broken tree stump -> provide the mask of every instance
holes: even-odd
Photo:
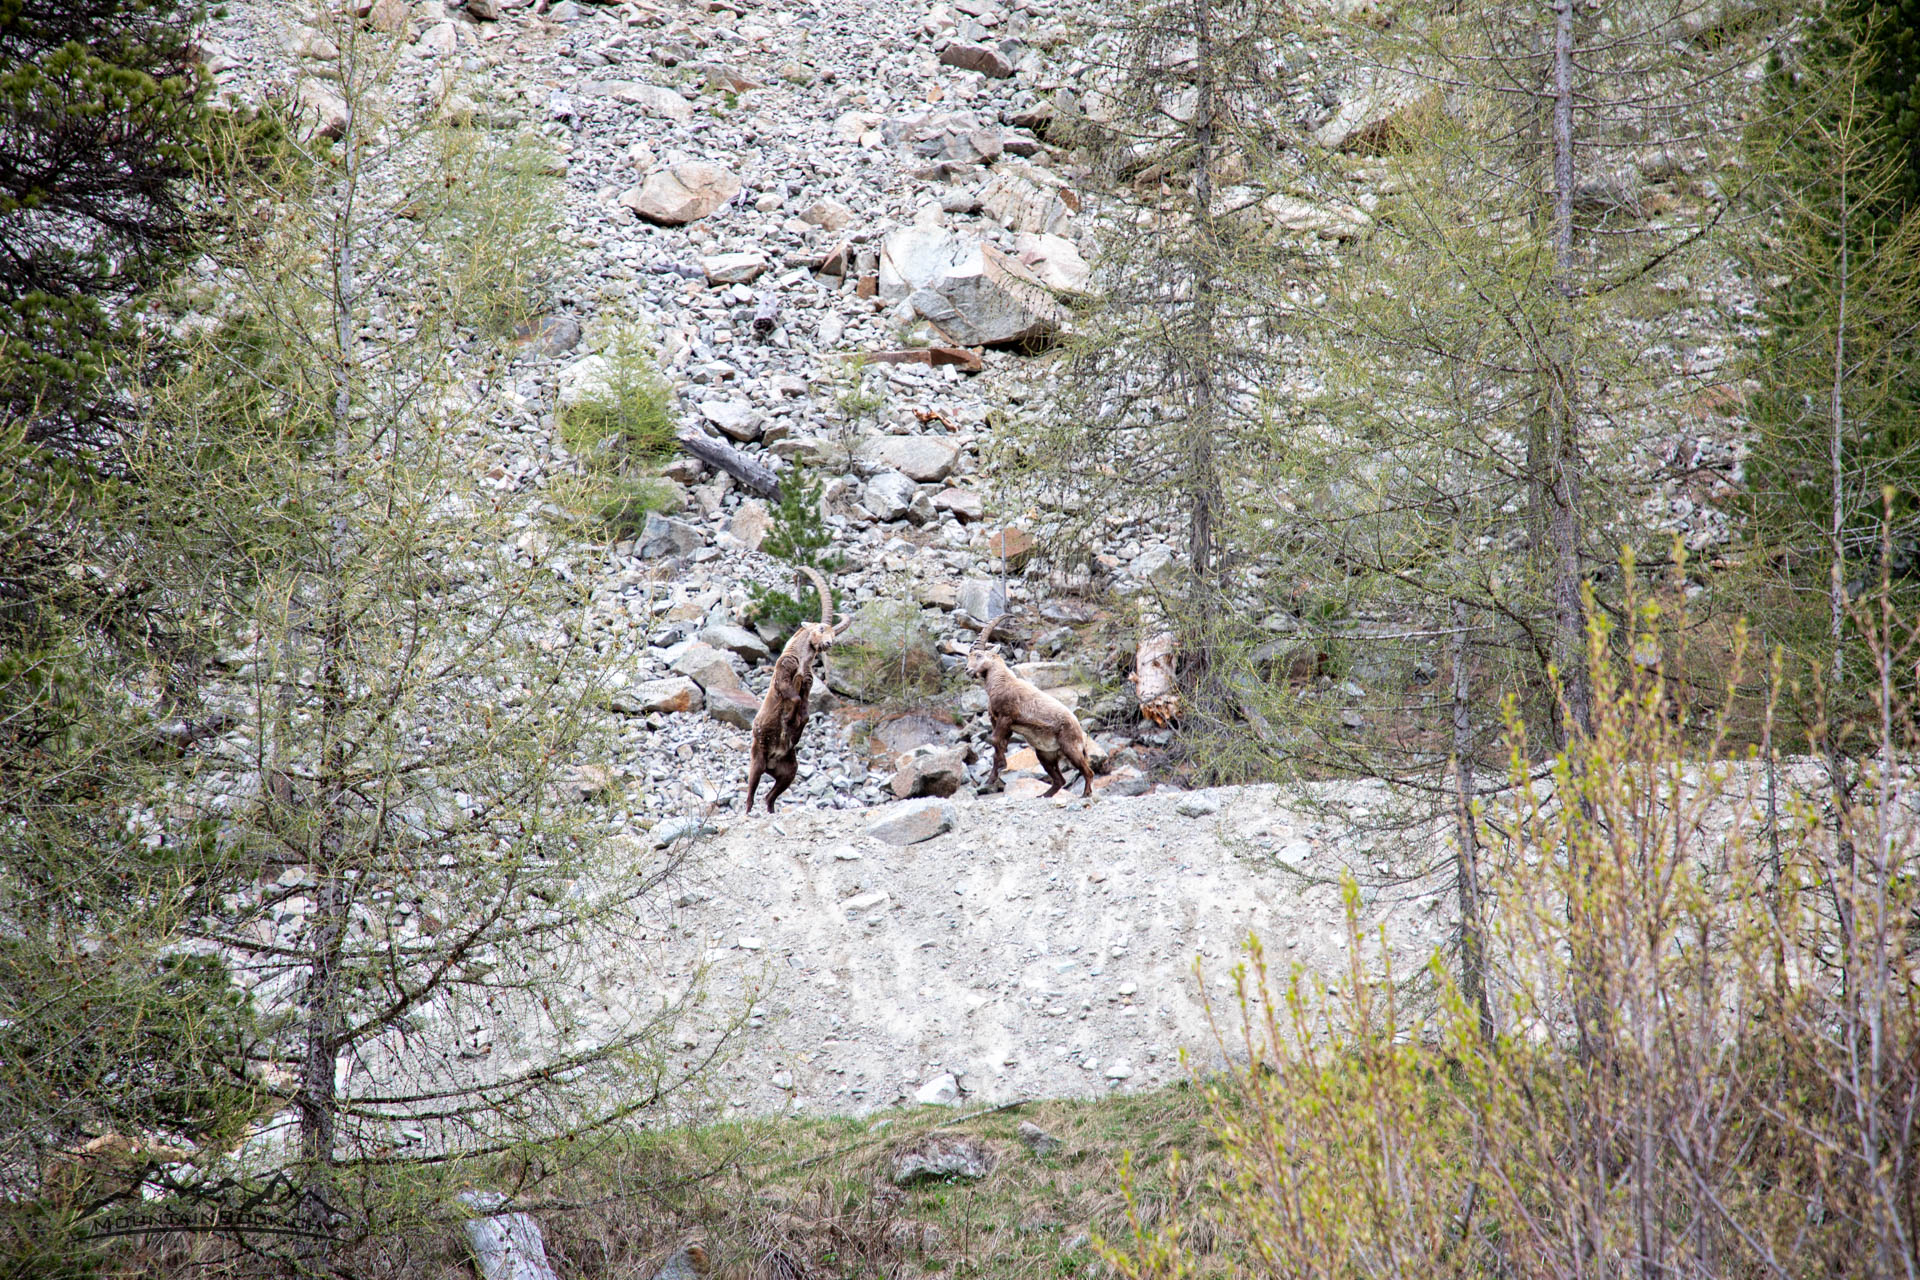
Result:
[[[1135,669],[1130,676],[1143,717],[1163,729],[1179,716],[1181,709],[1174,664],[1179,642],[1171,631],[1153,633],[1136,648]]]

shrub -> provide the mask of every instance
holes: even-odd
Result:
[[[671,511],[677,507],[676,489],[657,473],[657,466],[676,449],[672,390],[660,374],[640,335],[629,327],[618,332],[604,355],[608,372],[600,388],[577,404],[560,409],[556,423],[562,441],[580,462],[581,473],[575,483],[574,504],[585,511],[600,535],[613,542],[638,536],[649,513]]]
[[[1510,714],[1511,777],[1502,812],[1481,815],[1490,862],[1489,967],[1498,1027],[1487,1033],[1435,957],[1436,1007],[1413,1008],[1391,974],[1366,975],[1357,891],[1348,886],[1351,968],[1331,989],[1300,971],[1276,984],[1256,939],[1238,971],[1242,1064],[1203,1086],[1224,1169],[1212,1178],[1213,1211],[1132,1216],[1130,1238],[1105,1254],[1127,1280],[1174,1280],[1210,1266],[1188,1242],[1200,1226],[1218,1226],[1244,1275],[1281,1277],[1640,1275],[1907,1277],[1920,1263],[1920,1151],[1911,1127],[1920,1107],[1920,962],[1914,946],[1917,855],[1893,805],[1893,779],[1911,745],[1911,707],[1884,706],[1881,749],[1834,825],[1823,822],[1819,796],[1801,796],[1776,820],[1765,763],[1735,769],[1691,753],[1659,661],[1611,662],[1606,625],[1594,626],[1587,655],[1594,696],[1593,732],[1540,766]],[[1657,612],[1629,597],[1630,654],[1659,654]],[[1884,678],[1912,649],[1862,610]]]
[[[762,550],[797,566],[810,566],[830,575],[843,561],[829,550],[832,538],[820,515],[821,484],[796,463],[781,485],[781,496],[771,512],[772,524]],[[809,590],[797,596],[784,590],[749,584],[748,620],[776,629],[782,642],[801,624],[818,619],[820,606]]]

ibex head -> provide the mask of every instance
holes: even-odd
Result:
[[[824,577],[813,566],[801,566],[801,571],[813,582],[820,599],[820,622],[801,624],[794,638],[806,644],[813,653],[820,653],[830,649],[836,637],[851,624],[851,617],[837,624],[833,623],[830,591]]]
[[[995,665],[1003,661],[997,650],[993,647],[992,638],[1005,616],[1004,612],[984,627],[970,649],[966,663],[969,676],[983,681]]]

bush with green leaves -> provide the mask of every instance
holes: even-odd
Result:
[[[830,551],[831,537],[820,514],[821,484],[796,463],[781,485],[780,497],[771,511],[772,525],[762,548],[765,552],[795,565],[812,567],[829,575],[840,567],[843,559]],[[797,596],[784,590],[749,584],[748,620],[776,629],[783,639],[804,622],[818,620],[820,604],[806,591]]]
[[[926,701],[941,693],[947,679],[936,650],[937,633],[919,606],[906,599],[875,600],[863,606],[828,656],[827,682],[835,691],[864,703],[912,706]]]
[[[576,404],[562,407],[556,418],[562,443],[581,460],[583,481],[581,499],[595,525],[612,541],[637,537],[649,513],[673,510],[675,494],[671,484],[656,474],[659,464],[674,453],[676,446],[672,390],[659,371],[652,354],[640,333],[631,327],[619,330],[602,356],[606,374],[595,388]]]

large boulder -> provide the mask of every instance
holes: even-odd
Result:
[[[649,512],[639,540],[638,554],[641,560],[686,555],[706,544],[705,532],[696,526]]]
[[[770,649],[755,633],[744,628],[729,624],[715,624],[702,631],[699,637],[701,642],[711,647],[733,653],[749,663],[771,660],[772,655]]]
[[[716,687],[706,691],[706,707],[709,715],[717,721],[737,728],[750,730],[759,706],[759,699],[746,690]]]
[[[758,439],[763,433],[762,415],[748,401],[734,398],[717,398],[701,402],[698,407],[702,417],[724,435],[738,442],[748,442]]]
[[[953,829],[957,822],[957,811],[951,802],[937,797],[908,800],[884,807],[865,829],[865,834],[869,837],[894,846],[904,847],[931,839]]]
[[[693,680],[684,676],[674,676],[646,682],[614,692],[610,701],[613,710],[626,714],[642,714],[652,712],[682,713],[700,710],[703,702],[702,690]]]
[[[916,482],[900,472],[889,469],[881,471],[868,481],[862,496],[862,505],[878,519],[884,522],[896,521],[906,517],[917,492]]]
[[[1070,218],[1080,207],[1079,196],[1057,175],[1040,165],[1006,159],[995,166],[991,180],[980,190],[981,211],[1009,229],[1018,232],[1063,236],[1068,228]]]
[[[739,193],[742,185],[738,177],[720,166],[698,161],[687,161],[650,174],[642,185],[623,194],[619,201],[642,218],[663,225],[681,225],[706,217]]]
[[[1028,272],[1054,292],[1065,295],[1080,295],[1087,293],[1091,278],[1091,269],[1073,242],[1061,236],[1043,233],[1021,232],[1016,236],[1017,260]]]
[[[955,41],[946,45],[938,55],[941,64],[975,72],[987,77],[1003,79],[1011,77],[1015,70],[1014,63],[999,50],[990,45]]]
[[[1004,151],[1003,135],[997,127],[969,111],[927,111],[886,121],[882,136],[889,146],[904,146],[914,154],[927,159],[962,164],[987,163],[999,157]]]
[[[901,799],[929,796],[950,797],[966,782],[966,763],[967,747],[963,744],[942,746],[924,745],[898,756],[891,786],[894,795]]]
[[[954,344],[962,346],[1029,344],[1048,341],[1065,327],[1068,317],[1046,286],[1012,259],[974,235],[933,228],[908,227],[892,232],[882,244],[879,266],[879,287],[882,298],[910,301],[914,310],[942,330]]]
[[[669,665],[671,670],[695,680],[709,696],[718,689],[742,690],[744,687],[727,654],[705,643],[689,644]]]
[[[573,408],[590,401],[607,399],[612,393],[610,364],[601,355],[587,355],[576,360],[564,367],[559,373],[558,398],[561,408]]]
[[[961,450],[960,442],[949,437],[873,436],[862,442],[857,455],[869,465],[896,471],[919,483],[934,483],[945,480],[951,473]]]
[[[336,140],[345,133],[350,120],[350,110],[344,98],[322,82],[311,78],[299,81],[296,97],[296,115],[305,136]]]

